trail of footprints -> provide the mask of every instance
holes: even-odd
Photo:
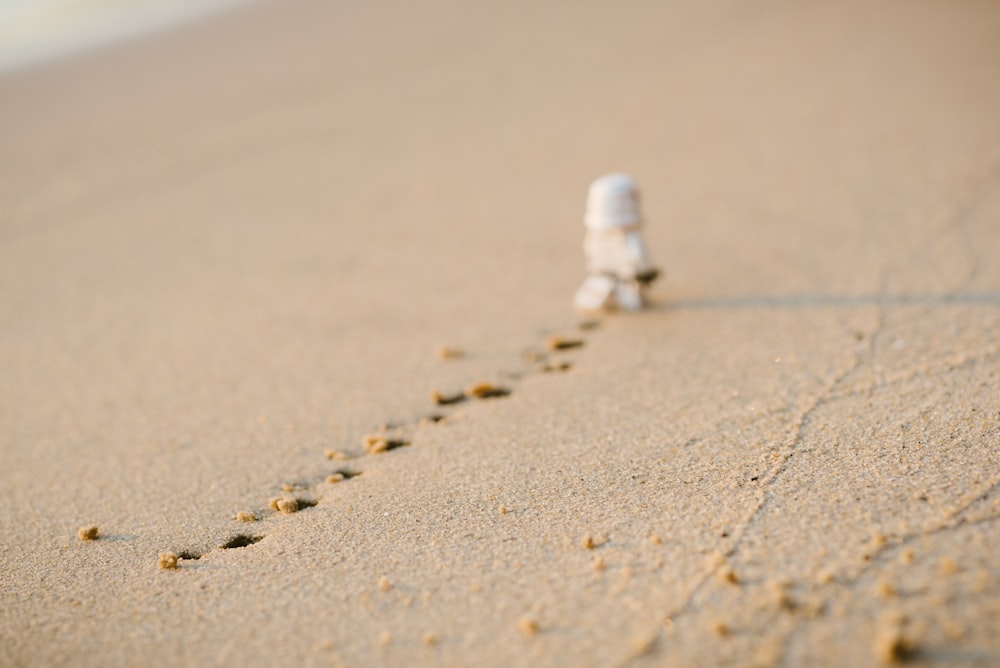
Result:
[[[341,463],[323,478],[279,485],[281,494],[268,500],[267,509],[237,512],[233,519],[249,524],[262,520],[266,515],[282,514],[289,515],[317,505],[320,498],[316,488],[322,483],[335,484],[361,477],[364,472],[347,463],[410,446],[419,430],[446,424],[452,416],[456,406],[471,402],[506,397],[513,393],[509,385],[476,380],[461,390],[449,392],[433,391],[429,397],[435,409],[415,422],[407,423],[386,422],[364,437],[361,442],[363,452],[327,449],[324,453],[327,459]],[[530,346],[522,355],[522,362],[528,369],[512,373],[500,374],[511,384],[532,373],[566,372],[573,366],[564,354],[582,348],[585,344],[583,334],[599,326],[599,321],[585,321],[578,324],[572,336],[551,335],[540,345]],[[164,569],[177,569],[185,562],[201,559],[203,553],[192,550],[159,553],[158,566]],[[266,536],[252,532],[242,532],[234,535],[218,548],[223,549],[243,548],[261,541]],[[464,358],[464,352],[460,349],[442,346],[435,352],[442,361]]]

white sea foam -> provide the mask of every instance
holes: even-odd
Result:
[[[0,0],[0,73],[14,69],[67,56],[220,11],[239,4],[244,4],[245,0]]]

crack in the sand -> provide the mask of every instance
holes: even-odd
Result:
[[[980,502],[984,501],[1000,487],[1000,476],[996,476],[985,488],[966,496],[966,501],[947,511],[944,518],[937,526],[903,533],[890,545],[879,547],[864,565],[850,577],[840,579],[842,584],[847,584],[853,589],[876,565],[876,558],[890,549],[898,549],[916,540],[963,527],[987,523],[999,519],[1000,515],[991,515],[967,521],[962,515]],[[996,181],[1000,175],[1000,162],[987,173],[985,181],[967,201],[956,212],[941,234],[957,233],[961,238],[968,257],[968,271],[957,287],[948,293],[954,298],[969,286],[979,272],[979,259],[968,230],[968,223],[989,193],[990,181]],[[883,305],[878,312],[878,325],[869,345],[869,355],[874,381],[872,389],[890,386],[911,380],[921,374],[917,368],[887,381],[879,376],[877,366],[877,339],[885,332],[885,309]],[[800,619],[780,640],[780,666],[788,665],[789,656],[788,649],[796,636],[811,624],[810,619]],[[994,348],[983,355],[968,358],[927,375],[933,376],[945,374],[995,356],[997,352]],[[925,317],[933,308],[927,307],[906,322],[911,322]],[[890,270],[891,263],[883,269],[882,279],[884,292]],[[935,241],[938,235],[932,235],[922,246],[929,245]],[[856,396],[860,391],[854,390],[841,395],[845,397]],[[821,604],[825,607],[832,598],[828,596]]]
[[[837,386],[864,362],[859,355],[848,368],[835,376],[813,402],[801,412],[786,446],[786,450],[779,459],[763,477],[760,484],[764,495],[737,528],[730,532],[731,544],[727,549],[718,551],[725,559],[737,552],[753,525],[770,503],[773,497],[766,489],[774,484],[784,471],[788,463],[801,443],[805,429],[811,415],[827,401]],[[693,586],[684,599],[672,612],[668,613],[668,617],[674,620],[690,611],[696,597],[721,569],[725,565],[721,563],[707,568],[698,577]]]

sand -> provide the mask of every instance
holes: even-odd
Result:
[[[865,666],[894,661],[953,666],[1000,664],[1000,531],[1000,264],[1000,8],[992,2],[702,3],[338,3],[292,0],[255,5],[147,39],[0,79],[0,665]],[[630,171],[643,187],[650,251],[665,271],[647,313],[609,316],[584,329],[569,300],[582,276],[582,206],[588,180],[615,169]],[[508,389],[511,394],[436,407],[428,395],[460,392],[479,381]],[[406,445],[366,454],[364,436],[381,433]],[[295,499],[293,515],[271,509],[272,498]],[[550,336],[584,345],[549,352]],[[99,539],[79,541],[77,529],[94,525]],[[160,553],[177,555],[177,568],[160,569]],[[460,358],[440,359],[441,347],[464,351]]]

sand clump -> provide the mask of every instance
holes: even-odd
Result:
[[[172,552],[163,552],[158,555],[158,565],[160,569],[177,569],[179,556]]]
[[[400,438],[394,438],[380,432],[381,433],[370,434],[366,435],[363,440],[363,445],[366,452],[370,454],[378,454],[409,445],[409,442]]]
[[[523,617],[518,620],[517,625],[518,630],[524,635],[530,637],[537,635],[540,629],[539,623],[536,619],[529,617]]]
[[[447,422],[447,416],[438,413],[434,413],[429,415],[421,417],[418,422],[418,426],[424,428],[440,424]]]
[[[451,405],[463,402],[467,399],[465,393],[461,392],[448,394],[435,390],[430,393],[430,400],[436,405],[440,406]]]
[[[545,344],[548,349],[553,351],[562,350],[568,350],[582,347],[585,342],[581,339],[568,338],[560,336],[554,335],[547,338]]]
[[[727,624],[719,620],[713,620],[709,626],[709,630],[715,635],[721,637],[726,637],[731,634],[731,630]]]
[[[463,358],[465,355],[465,351],[460,348],[446,345],[440,345],[435,350],[435,355],[442,360],[454,360]]]
[[[913,640],[904,633],[903,627],[905,620],[902,616],[896,613],[890,613],[881,619],[876,630],[874,644],[875,659],[883,665],[900,664],[912,658],[916,652],[916,646]]]
[[[782,610],[791,611],[797,606],[789,593],[790,584],[787,580],[770,580],[765,584],[766,595],[771,604]]]
[[[277,497],[269,500],[269,506],[273,509],[284,514],[292,514],[299,511],[300,507],[299,501],[297,499],[290,497]]]
[[[77,535],[79,539],[85,541],[93,541],[99,539],[99,528],[95,525],[78,528]]]
[[[334,484],[348,480],[361,475],[361,472],[356,471],[344,468],[342,468],[331,472],[326,478],[325,481],[330,484]]]
[[[478,381],[467,386],[464,392],[466,396],[477,399],[486,399],[506,396],[510,394],[509,390],[505,388],[486,381]]]
[[[536,350],[528,350],[523,353],[521,357],[523,361],[529,364],[544,363],[547,358],[547,353]]]
[[[246,511],[240,511],[236,513],[235,518],[237,521],[244,522],[253,522],[259,519],[255,513]]]
[[[543,373],[561,372],[568,371],[572,366],[570,362],[563,360],[553,360],[543,364],[538,367],[538,370]]]
[[[897,592],[895,588],[892,584],[884,580],[880,580],[875,587],[875,595],[881,598],[890,598],[896,596]]]
[[[727,567],[719,571],[718,576],[720,581],[724,583],[734,585],[739,584],[740,580],[738,576],[733,569]]]
[[[600,547],[607,542],[607,537],[600,535],[586,534],[579,540],[579,544],[583,549],[592,550]]]
[[[631,657],[634,659],[650,655],[656,649],[659,635],[655,632],[650,632],[645,634],[635,636],[630,640],[629,645],[631,652]]]
[[[945,557],[939,562],[938,569],[941,575],[950,575],[955,573],[959,569],[956,563],[952,558]]]

